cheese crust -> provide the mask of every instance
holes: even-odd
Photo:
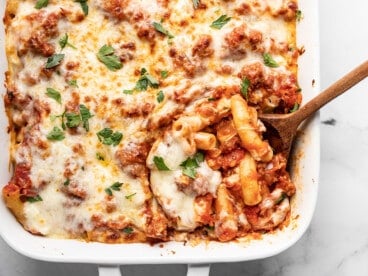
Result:
[[[296,0],[199,0],[90,0],[82,1],[60,0],[7,0],[5,18],[8,67],[5,84],[7,92],[4,98],[11,138],[11,162],[14,168],[13,176],[3,190],[3,200],[28,232],[49,237],[81,239],[109,243],[146,242],[199,239],[229,241],[257,232],[271,231],[285,225],[290,211],[289,199],[296,193],[286,168],[286,159],[274,151],[262,135],[266,128],[257,118],[257,113],[288,113],[300,106],[302,96],[297,81],[297,59],[300,52],[297,47],[295,30],[299,13]]]

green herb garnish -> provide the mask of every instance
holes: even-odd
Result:
[[[58,66],[64,58],[66,56],[63,54],[56,54],[52,55],[52,56],[48,58],[46,63],[45,68],[48,69]]]
[[[105,159],[103,155],[101,153],[97,152],[96,154],[96,158],[101,161],[104,161]]]
[[[98,132],[97,134],[99,141],[106,145],[111,145],[116,146],[119,144],[123,137],[123,134],[117,131],[115,132],[109,128],[104,128],[104,129]]]
[[[43,200],[40,195],[38,195],[34,197],[27,197],[27,202],[33,203],[41,201],[43,201]]]
[[[76,113],[68,112],[69,113],[65,113],[66,122],[66,126],[69,128],[74,128],[78,127],[81,122],[81,119],[80,114]]]
[[[229,17],[226,15],[221,15],[219,18],[212,22],[213,23],[209,26],[216,29],[220,29],[231,20],[231,17]]]
[[[279,67],[279,65],[272,57],[269,53],[264,53],[263,56],[264,64],[269,67],[274,68]]]
[[[134,193],[126,196],[125,197],[126,199],[130,199],[138,193]]]
[[[296,112],[299,108],[299,104],[297,103],[295,103],[293,107],[290,111],[290,113]]]
[[[163,27],[161,23],[155,22],[153,22],[153,27],[154,25],[155,30],[165,35],[170,39],[174,38],[174,36],[167,30]]]
[[[78,87],[77,80],[75,79],[68,81],[68,84],[71,86]]]
[[[67,179],[63,184],[64,186],[68,186],[70,183],[70,179]]]
[[[157,88],[158,88],[159,84],[159,82],[156,78],[149,74],[145,68],[142,68],[141,71],[141,76],[139,80],[137,82],[135,88],[135,90],[142,91],[146,91],[148,87]]]
[[[64,139],[65,137],[64,132],[59,128],[55,126],[52,131],[48,133],[47,138],[49,140],[56,141],[60,141]]]
[[[188,176],[191,178],[195,178],[196,174],[196,170],[199,166],[200,163],[204,161],[204,157],[203,153],[199,152],[198,152],[192,157],[187,158],[184,162],[183,161],[180,165],[182,168],[183,174]]]
[[[59,44],[61,48],[62,49],[63,49],[67,46],[72,47],[70,48],[76,49],[76,47],[68,42],[69,38],[67,33],[65,33],[64,36],[59,39]]]
[[[197,9],[200,3],[200,0],[192,0],[193,4],[193,6],[196,10]]]
[[[169,73],[168,71],[164,70],[160,72],[161,78],[165,79],[166,78],[168,77]]]
[[[121,62],[119,57],[114,54],[115,50],[112,46],[104,45],[99,50],[97,54],[97,57],[99,61],[106,65],[107,68],[112,71],[116,71],[122,68],[123,66]]]
[[[53,99],[60,104],[61,104],[61,96],[60,92],[52,88],[46,88],[46,95],[51,98]]]
[[[287,195],[284,193],[281,194],[281,195],[275,202],[276,205],[280,204],[286,197],[287,199]]]
[[[161,89],[157,94],[157,98],[156,98],[158,103],[160,103],[164,100],[164,96],[165,97],[163,92]]]
[[[105,189],[105,192],[110,196],[114,195],[113,194],[113,191],[120,191],[121,189],[121,187],[123,184],[124,183],[116,182],[114,183],[109,187]]]
[[[38,0],[36,3],[35,7],[36,9],[40,9],[47,6],[49,2],[49,0]]]
[[[241,86],[241,93],[243,97],[247,100],[248,100],[248,90],[250,85],[250,81],[246,78],[245,77],[242,81]]]
[[[155,165],[158,170],[163,171],[170,171],[170,170],[165,163],[163,158],[158,156],[154,156],[153,160]]]
[[[125,234],[132,234],[134,230],[133,229],[132,227],[127,227],[122,230]]]
[[[89,110],[85,105],[82,104],[78,107],[80,107],[80,112],[81,120],[83,124],[83,128],[85,128],[88,133],[89,129],[89,122],[88,120],[93,117]]]
[[[296,15],[296,19],[299,23],[302,18],[302,11],[301,10],[297,10],[296,13],[295,17]]]
[[[80,3],[82,10],[85,16],[87,16],[89,12],[89,8],[87,2],[89,0],[76,0],[74,1]]]

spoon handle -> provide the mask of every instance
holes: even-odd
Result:
[[[340,79],[322,92],[317,96],[300,108],[295,114],[296,119],[299,123],[315,112],[329,102],[338,96],[342,94],[358,83],[364,79],[368,76],[368,60],[367,60]]]

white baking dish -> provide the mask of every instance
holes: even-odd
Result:
[[[158,245],[152,246],[145,244],[130,244],[114,245],[72,240],[57,240],[31,235],[23,229],[6,207],[4,203],[0,201],[0,233],[3,239],[15,250],[29,257],[41,260],[59,262],[94,263],[109,265],[118,264],[145,264],[176,263],[199,264],[218,262],[231,262],[251,260],[269,257],[289,248],[300,238],[307,228],[311,220],[317,200],[319,164],[319,119],[316,115],[303,129],[302,134],[299,138],[294,156],[298,156],[292,166],[292,175],[297,187],[297,192],[292,201],[292,219],[290,225],[286,228],[273,234],[265,235],[262,239],[233,243],[221,243],[215,242],[205,243],[194,246],[174,242],[166,243],[162,248]],[[304,46],[306,52],[299,58],[299,83],[303,89],[304,103],[319,92],[318,17],[318,0],[299,0],[299,6],[303,14],[303,19],[298,25],[298,46]],[[7,121],[4,111],[3,101],[0,103],[0,139],[3,151],[0,157],[0,172],[1,186],[7,183],[10,177],[7,148],[8,144],[8,138],[6,133]],[[1,25],[0,42],[2,46],[0,63],[1,69],[0,75],[2,84],[6,68],[6,60],[4,52],[4,29]],[[0,0],[0,14],[4,14],[5,0]],[[112,270],[100,269],[101,276],[111,272]],[[196,266],[192,266],[188,273],[201,272],[193,270]],[[201,271],[207,273],[207,268]],[[4,91],[0,91],[2,96]]]

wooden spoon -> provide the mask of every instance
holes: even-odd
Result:
[[[267,129],[265,134],[265,138],[268,139],[271,145],[276,150],[274,151],[283,153],[288,160],[291,147],[299,125],[307,118],[333,99],[342,94],[368,76],[368,61],[365,62],[340,79],[295,112],[287,114],[259,114],[258,117],[265,125]]]

